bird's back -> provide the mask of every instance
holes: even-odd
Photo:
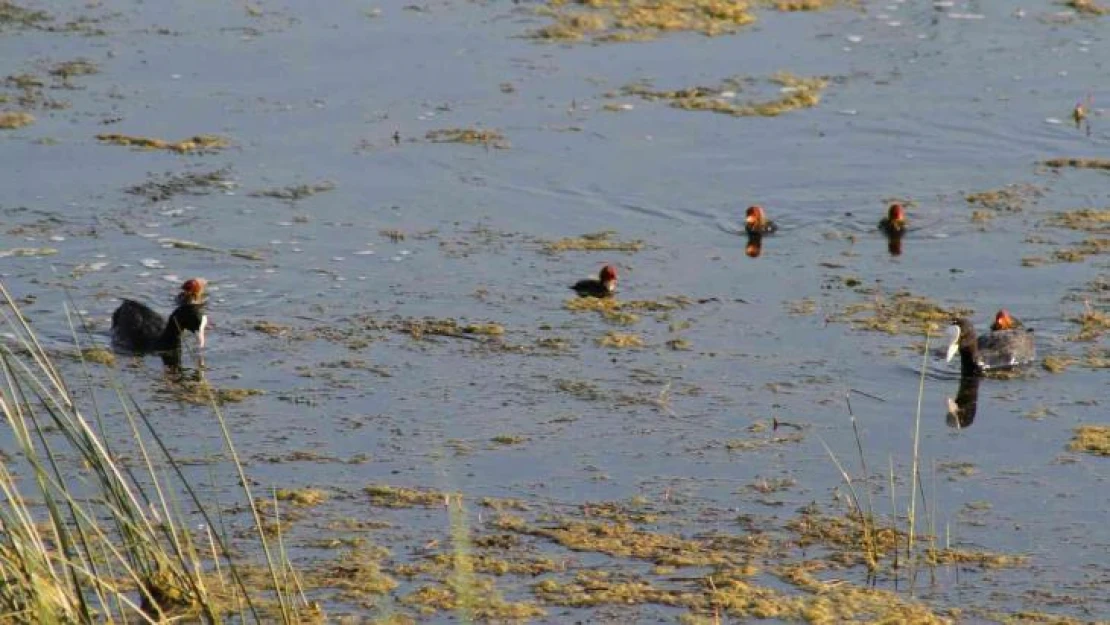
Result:
[[[165,320],[161,315],[142,303],[128,299],[123,299],[123,303],[115,310],[112,316],[112,340],[114,345],[119,348],[135,351],[146,351],[156,349],[158,341],[165,328]]]
[[[1019,329],[994,331],[988,335],[979,337],[978,346],[979,366],[985,370],[1006,369],[1028,365],[1036,359],[1034,337],[1032,330]]]

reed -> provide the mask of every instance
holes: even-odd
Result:
[[[200,494],[188,481],[149,418],[113,375],[107,376],[120,405],[109,414],[97,403],[92,375],[85,361],[69,305],[66,309],[80,367],[76,373],[63,373],[1,281],[0,329],[15,338],[0,343],[0,408],[16,453],[0,456],[0,581],[0,613],[4,622],[23,623],[159,622],[185,617],[215,624],[230,618],[243,621],[292,623],[312,614],[304,598],[288,590],[297,580],[282,552],[272,556],[256,510],[256,528],[275,591],[248,588],[238,571],[251,552],[236,544],[240,556],[232,557],[225,534],[217,532]],[[245,496],[255,511],[249,484],[218,406],[210,401]],[[107,442],[103,423],[118,415],[125,420],[131,440]],[[138,463],[120,463],[116,449],[135,449]],[[198,513],[206,525],[194,537],[186,518]],[[75,394],[74,388],[88,388],[88,393]]]

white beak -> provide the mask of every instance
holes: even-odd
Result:
[[[950,362],[959,350],[959,341],[961,333],[958,325],[952,325],[948,328],[947,333],[950,338],[950,343],[947,350],[946,362]]]
[[[207,324],[207,315],[202,315],[200,325],[197,334],[199,347],[202,348],[205,346],[205,331]]]

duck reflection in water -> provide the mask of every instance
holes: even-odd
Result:
[[[959,429],[970,427],[976,417],[979,388],[982,378],[978,376],[961,376],[956,398],[948,398],[948,410],[946,416],[946,422],[948,426]]]
[[[747,244],[745,251],[746,255],[751,258],[758,258],[762,252],[762,247],[763,235],[757,232],[755,233],[749,233]]]
[[[891,256],[900,256],[902,253],[902,241],[903,237],[900,233],[896,235],[887,235],[888,251]]]

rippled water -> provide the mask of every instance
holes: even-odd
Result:
[[[864,3],[861,8],[802,14],[760,13],[757,25],[734,36],[673,35],[650,43],[569,46],[537,43],[521,35],[544,23],[527,3],[338,4],[319,10],[267,3],[256,16],[238,4],[104,3],[90,9],[105,37],[12,30],[0,35],[0,74],[40,74],[56,62],[89,58],[101,72],[60,81],[47,76],[45,93],[72,106],[34,112],[36,124],[0,133],[0,249],[51,247],[53,256],[0,258],[0,275],[40,332],[59,347],[71,340],[62,307],[67,297],[89,317],[101,342],[118,296],[137,297],[168,313],[177,283],[196,274],[211,281],[206,378],[217,387],[262,389],[266,394],[224,406],[253,478],[266,487],[298,485],[353,489],[378,481],[564,503],[677,493],[719,511],[777,514],[742,489],[758,477],[791,477],[797,486],[778,496],[788,510],[814,500],[827,504],[840,482],[820,440],[847,461],[857,453],[844,398],[850,388],[866,452],[877,476],[910,462],[922,339],[864,332],[826,318],[870,296],[842,286],[845,275],[889,292],[904,288],[948,306],[970,308],[980,329],[1001,306],[1036,328],[1039,352],[1081,356],[1089,346],[1068,340],[1085,298],[1105,310],[1107,301],[1083,290],[1108,268],[1105,255],[1026,268],[1021,262],[1092,235],[1042,226],[1052,212],[1108,205],[1105,172],[1043,168],[1045,158],[1105,156],[1110,132],[1104,111],[1108,18],[1063,19],[1061,5],[1036,1],[1019,17],[1010,3]],[[939,605],[1045,609],[1088,619],[1108,615],[1106,460],[1066,451],[1075,424],[1106,422],[1107,372],[1077,364],[1058,376],[1037,368],[1019,379],[982,381],[974,426],[959,432],[945,425],[945,398],[957,395],[956,371],[931,357],[925,382],[921,449],[938,519],[959,545],[1032,555],[1030,568],[944,578],[924,594]],[[641,78],[668,89],[781,71],[832,77],[819,107],[772,118],[732,118],[605,94]],[[158,360],[123,360],[118,372],[185,457],[204,458],[222,449],[208,408],[175,402]],[[621,268],[621,298],[708,300],[622,328],[564,308],[568,286],[608,261]],[[395,315],[497,322],[507,329],[501,342],[364,330]],[[108,131],[178,140],[204,133],[227,136],[234,146],[215,154],[187,155],[103,145],[94,136]],[[123,190],[164,175],[222,170],[228,183],[155,202]],[[964,195],[1014,184],[1038,188],[1023,210],[974,224]],[[639,253],[544,253],[541,242],[607,229],[647,244]],[[802,443],[731,453],[723,443],[772,418],[805,426]],[[761,203],[783,227],[751,260],[737,231],[748,204]],[[909,200],[913,229],[894,258],[874,226],[890,198]],[[503,149],[422,142],[426,131],[453,127],[498,128],[512,145]],[[251,196],[252,192],[327,181],[336,188],[297,201]],[[611,330],[636,332],[648,345],[638,350],[601,349],[594,340]],[[263,462],[298,450],[344,460],[369,454],[367,463]],[[1090,132],[1070,125],[1071,108],[1091,94]],[[932,466],[973,462],[976,474],[952,479]],[[1043,606],[1040,588],[1072,594],[1075,605]],[[365,347],[325,338],[329,328],[373,338]],[[565,351],[534,349],[538,338],[569,340]],[[565,389],[585,381],[600,395],[587,401]],[[283,336],[258,332],[260,320],[289,327]],[[216,251],[167,247],[171,239],[198,242]],[[812,314],[790,314],[788,304],[813,299]],[[497,435],[523,436],[518,445],[490,445]],[[602,109],[609,101],[633,105],[620,113]],[[689,341],[690,351],[667,348],[675,337]],[[336,504],[366,515],[365,504]]]

